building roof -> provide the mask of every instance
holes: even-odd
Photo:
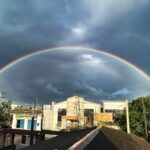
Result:
[[[54,102],[54,105],[58,105],[59,103],[59,105],[65,103],[69,100],[77,97],[78,96],[74,96],[67,98],[67,99],[60,102]],[[100,103],[93,102],[89,100],[84,99],[84,98],[79,96],[79,99],[81,99],[88,103],[95,104],[96,105],[100,105]]]
[[[108,150],[106,149],[113,150],[150,150],[150,144],[144,139],[135,135],[129,134],[120,130],[112,129],[113,128],[102,127],[99,133],[93,140],[90,144],[89,143],[85,149],[86,150],[95,149]]]

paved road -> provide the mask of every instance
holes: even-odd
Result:
[[[118,150],[108,139],[104,134],[100,131],[97,136],[93,139],[91,143],[88,145],[87,146],[84,150]]]

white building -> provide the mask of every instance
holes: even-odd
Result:
[[[91,102],[84,99],[83,97],[74,96],[69,98],[68,98],[64,101],[56,103],[54,102],[53,101],[51,105],[44,105],[43,108],[43,129],[46,130],[58,130],[75,127],[79,127],[96,125],[99,121],[113,120],[113,117],[111,120],[111,115],[108,116],[108,114],[118,111],[122,111],[125,109],[125,105],[126,103],[122,101],[104,101],[104,102],[100,104],[100,103]],[[31,115],[23,114],[14,114],[13,117],[12,128],[17,129],[17,128],[26,129],[30,129],[31,127]],[[41,114],[36,116],[35,115],[34,128],[36,130],[40,130],[41,126]]]
[[[75,96],[69,98],[65,101],[64,101],[57,103],[52,102],[52,105],[44,105],[44,112],[43,110],[44,115],[43,122],[43,129],[52,130],[58,130],[66,128],[69,126],[78,126],[82,127],[86,124],[90,124],[93,125],[94,123],[94,114],[99,113],[100,113],[101,108],[100,104],[88,101],[81,97]]]
[[[31,123],[32,115],[28,114],[13,114],[12,127],[12,129],[23,129],[30,130],[31,128]],[[41,128],[41,115],[35,115],[34,118],[34,130],[40,130]]]
[[[103,112],[110,112],[123,111],[124,110],[126,106],[126,102],[124,101],[103,101],[102,105],[103,109]]]
[[[21,107],[23,105],[19,104],[11,104],[11,109],[13,110],[17,107]]]
[[[0,97],[0,104],[4,102],[9,102],[9,100],[3,97]]]

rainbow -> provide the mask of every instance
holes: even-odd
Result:
[[[37,55],[41,55],[40,54],[52,51],[55,51],[69,49],[79,49],[88,51],[97,52],[110,57],[125,64],[130,67],[134,70],[136,71],[144,77],[144,78],[149,80],[150,82],[150,76],[141,69],[128,61],[122,58],[111,53],[106,52],[101,50],[87,47],[73,46],[59,46],[61,47],[56,47],[47,49],[43,49],[35,52],[29,53],[31,54],[24,55],[24,56],[19,58],[3,67],[3,68],[0,69],[0,74],[4,72],[8,69],[22,61]]]

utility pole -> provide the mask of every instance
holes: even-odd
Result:
[[[126,119],[127,129],[127,133],[130,134],[130,126],[129,117],[129,113],[128,100],[126,98]]]
[[[145,129],[145,136],[148,141],[148,136],[147,123],[146,112],[146,108],[143,100],[143,96],[142,99],[140,100],[142,100],[143,114],[144,121]]]
[[[31,124],[30,137],[30,145],[34,144],[33,143],[33,135],[34,125],[34,121],[35,107],[36,103],[34,99],[32,107],[32,117]]]
[[[79,90],[76,90],[77,96],[77,103],[76,101],[77,107],[76,105],[77,113],[77,117],[78,125],[78,129],[80,126],[80,105],[79,94]]]
[[[42,103],[41,117],[41,132],[42,134],[43,126],[43,107],[44,107]]]
[[[44,138],[45,136],[42,131],[43,131],[43,115],[44,117],[43,111],[44,107],[42,103],[41,117],[41,133],[40,138],[43,142],[44,140]]]

